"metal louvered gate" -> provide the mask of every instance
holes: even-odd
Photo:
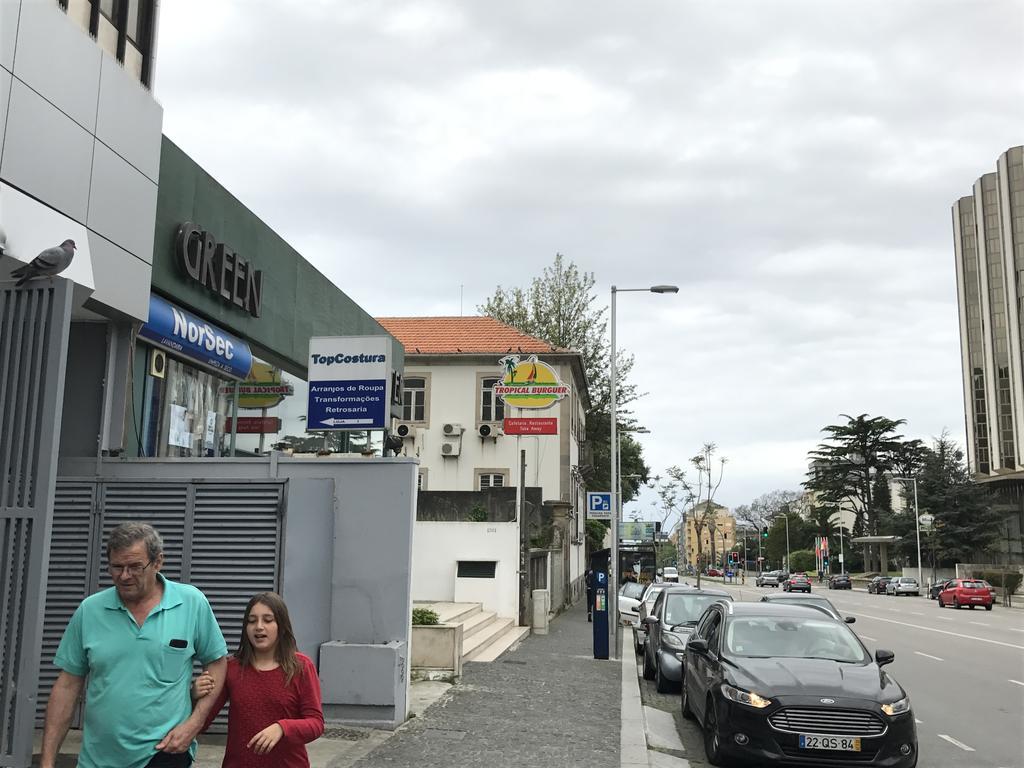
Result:
[[[64,388],[64,379],[71,314],[71,283],[63,279],[31,282],[20,290],[7,283],[0,287],[0,765],[20,768],[31,764],[33,718],[38,677],[43,586],[45,582]]]
[[[57,483],[42,649],[37,718],[42,722],[49,693],[59,671],[51,663],[70,616],[84,597],[112,584],[106,569],[105,537],[119,523],[136,520],[154,525],[164,539],[165,563],[161,571],[168,579],[194,584],[208,597],[230,650],[237,648],[242,626],[242,614],[250,596],[261,591],[280,591],[280,559],[287,481],[188,481],[156,480],[148,482],[62,478]]]

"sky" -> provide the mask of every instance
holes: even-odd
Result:
[[[946,430],[962,443],[964,419],[950,206],[1009,148],[1024,142],[1024,0],[721,0],[641,2],[286,0],[177,0],[161,3],[154,92],[164,108],[164,132],[368,312],[376,316],[472,315],[497,286],[525,285],[560,253],[595,276],[599,302],[610,303],[610,288],[678,284],[678,295],[627,293],[618,298],[617,342],[636,357],[633,378],[646,393],[633,410],[651,433],[638,436],[653,474],[686,462],[708,441],[728,460],[717,501],[733,508],[773,489],[798,489],[823,427],[862,413],[907,420],[904,435],[928,440]],[[623,513],[646,512],[656,497],[648,490]]]

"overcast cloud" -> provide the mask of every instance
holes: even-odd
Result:
[[[675,282],[678,296],[624,294],[619,301],[618,341],[636,356],[635,379],[649,393],[635,410],[652,433],[641,438],[654,471],[684,462],[709,440],[730,460],[718,500],[733,507],[774,488],[797,488],[822,428],[845,413],[907,418],[906,435],[927,439],[947,429],[962,442],[964,426],[950,208],[1008,147],[1024,143],[1024,0],[944,0],[565,2],[310,0],[175,0],[162,3],[155,92],[165,109],[165,133],[373,315],[453,315],[470,314],[498,285],[525,284],[560,252],[596,276],[600,290]]]

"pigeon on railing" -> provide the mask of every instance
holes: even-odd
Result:
[[[61,245],[49,248],[43,251],[29,263],[11,271],[11,277],[19,278],[16,287],[20,287],[31,279],[38,277],[52,277],[64,271],[72,262],[76,246],[73,240],[67,239]]]

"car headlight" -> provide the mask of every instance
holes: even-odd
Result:
[[[729,700],[749,706],[758,709],[766,708],[772,704],[772,700],[761,696],[757,693],[745,691],[726,684],[722,684],[722,689],[723,695]]]
[[[893,716],[905,713],[910,710],[910,700],[909,696],[905,696],[904,698],[895,702],[884,704],[881,705],[881,709],[886,715]]]
[[[663,641],[664,645],[670,648],[681,650],[684,649],[684,640],[673,633],[665,632],[663,635]]]

